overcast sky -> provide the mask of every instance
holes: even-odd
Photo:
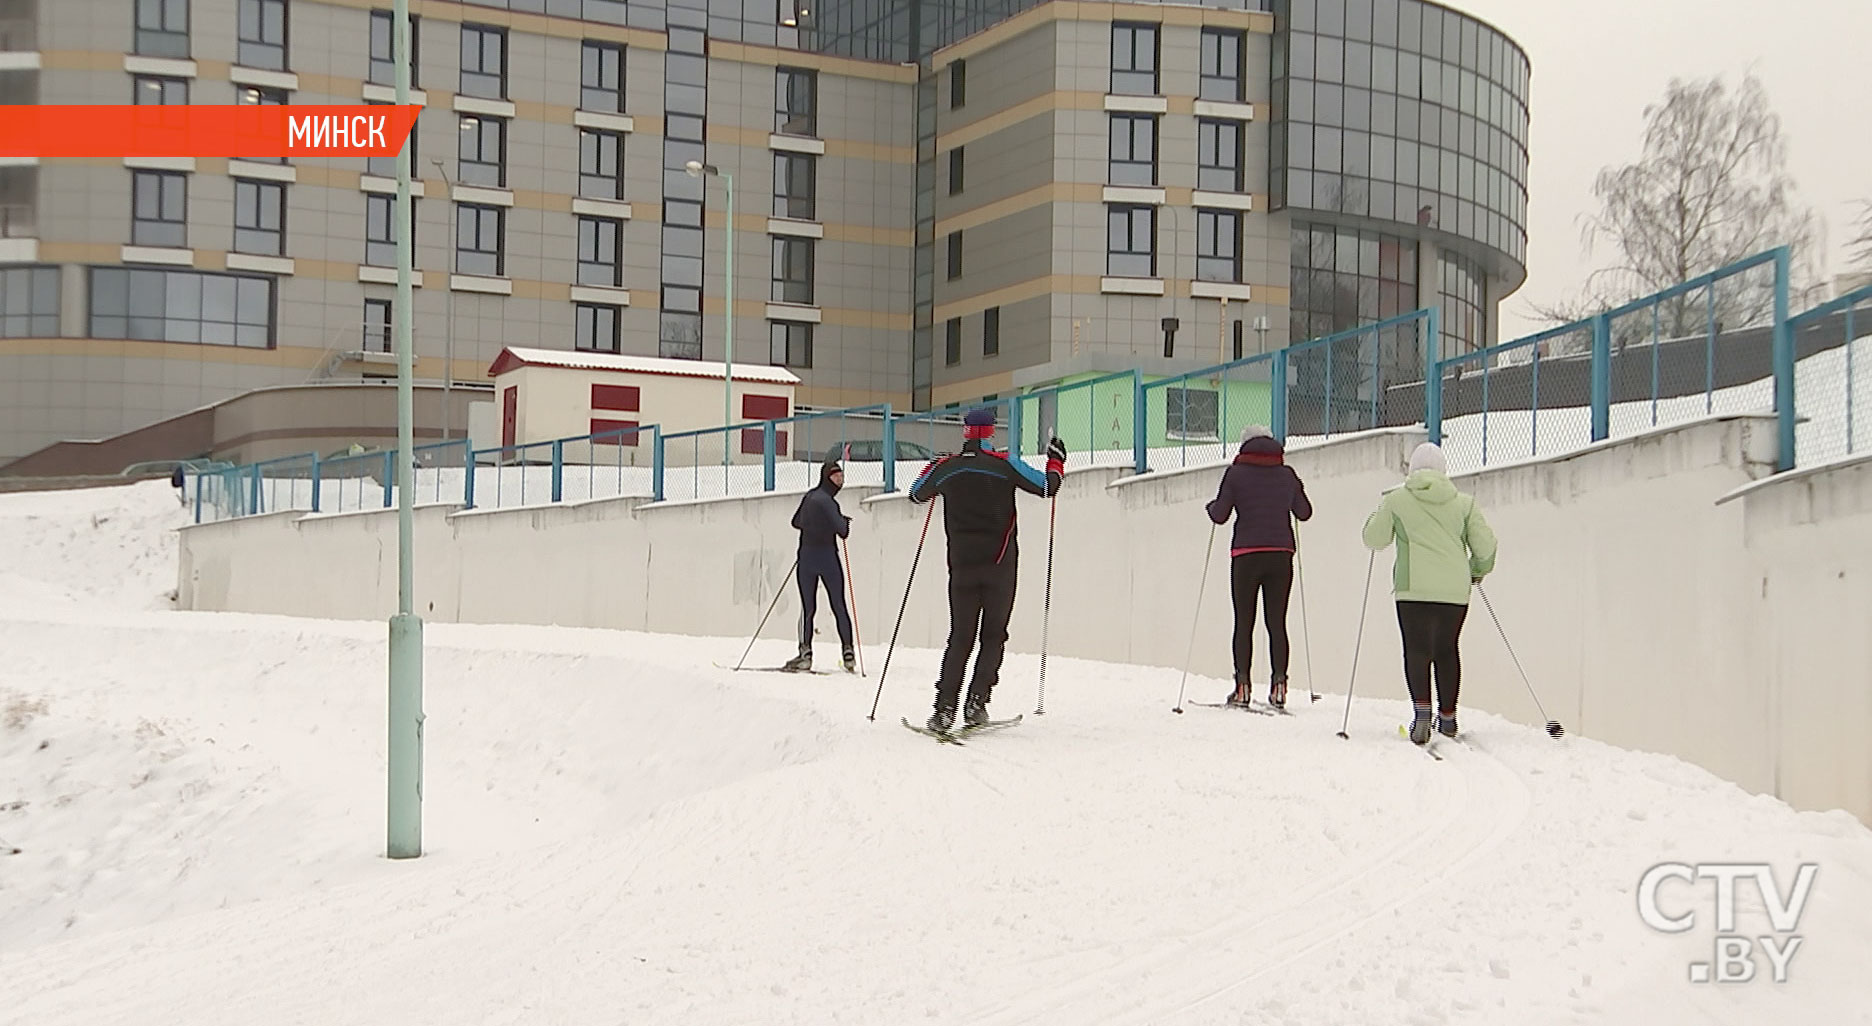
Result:
[[[1827,228],[1826,266],[1829,276],[1844,270],[1854,200],[1872,200],[1872,111],[1864,92],[1867,39],[1872,39],[1872,0],[1445,0],[1460,9],[1489,21],[1523,45],[1532,62],[1530,170],[1529,281],[1502,305],[1502,339],[1514,338],[1538,326],[1529,318],[1529,300],[1549,301],[1575,291],[1590,266],[1580,244],[1579,215],[1594,208],[1591,183],[1601,166],[1631,161],[1640,154],[1643,107],[1661,98],[1669,80],[1723,74],[1733,82],[1751,68],[1761,78],[1782,124],[1800,197],[1820,214]]]

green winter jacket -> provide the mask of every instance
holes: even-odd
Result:
[[[1379,551],[1395,541],[1398,549],[1393,569],[1395,599],[1468,605],[1472,583],[1494,570],[1498,542],[1470,495],[1462,495],[1444,473],[1434,470],[1420,470],[1410,475],[1401,487],[1387,492],[1363,528],[1363,539],[1368,548]]]

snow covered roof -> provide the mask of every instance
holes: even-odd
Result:
[[[725,371],[720,363],[666,358],[515,347],[506,347],[490,367],[489,376],[493,377],[524,366],[538,366],[597,371],[711,379],[722,379]],[[796,385],[802,380],[784,368],[758,364],[736,363],[733,376],[737,380],[789,385]]]

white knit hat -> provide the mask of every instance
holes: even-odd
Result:
[[[1409,473],[1413,474],[1421,470],[1432,470],[1442,473],[1447,473],[1447,465],[1443,451],[1433,443],[1425,442],[1416,447],[1411,455],[1409,463]]]
[[[1240,440],[1244,443],[1255,438],[1272,437],[1270,429],[1264,425],[1256,424],[1250,424],[1243,429]]]

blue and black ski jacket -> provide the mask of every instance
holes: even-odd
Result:
[[[1018,555],[1014,493],[1017,488],[1041,497],[1051,497],[1059,490],[1063,470],[1050,462],[1044,476],[1021,460],[1014,460],[976,440],[968,440],[961,453],[946,456],[929,464],[911,487],[910,499],[924,503],[941,494],[946,500],[943,515],[950,567],[1013,563]]]

